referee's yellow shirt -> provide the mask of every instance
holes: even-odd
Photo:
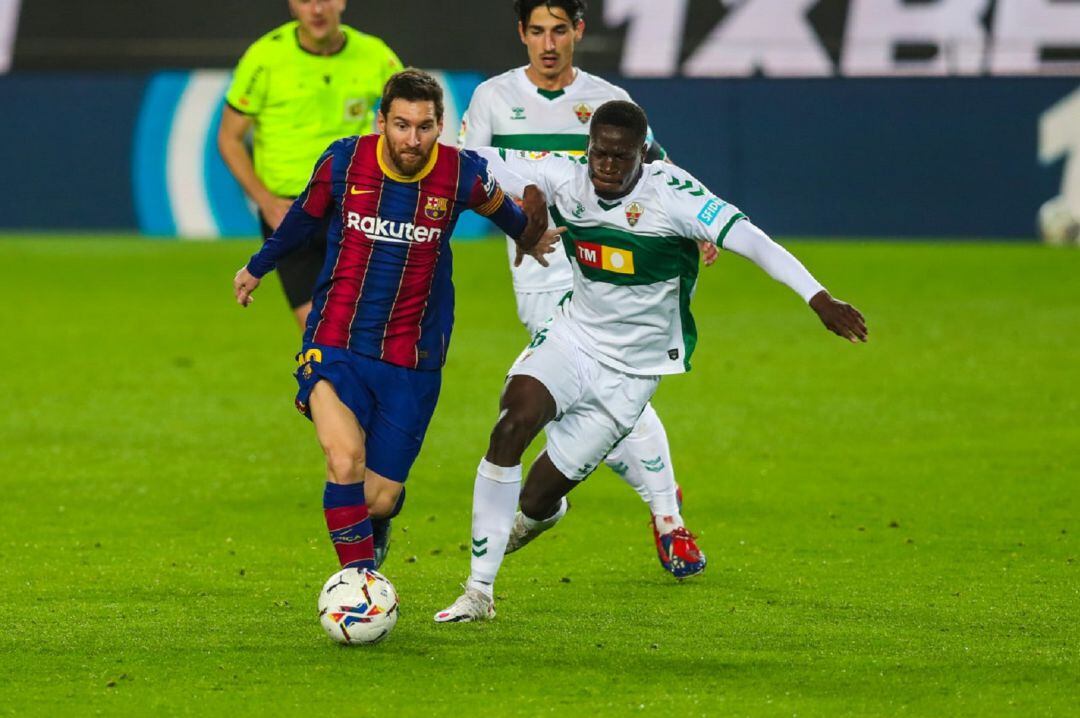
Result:
[[[299,195],[306,185],[316,160],[333,141],[346,136],[372,132],[375,107],[387,79],[402,68],[400,60],[382,40],[344,25],[345,43],[337,53],[327,56],[315,55],[303,49],[298,40],[298,22],[292,21],[268,33],[251,45],[240,60],[226,96],[229,106],[254,119],[254,167],[257,177],[276,195],[290,197]]]

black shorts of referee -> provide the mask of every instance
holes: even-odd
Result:
[[[278,262],[277,271],[290,308],[294,310],[312,300],[315,284],[325,262],[326,250],[326,234],[329,223],[328,216],[317,233],[312,236],[307,243]],[[260,211],[259,218],[263,239],[269,238],[275,229],[269,226]]]

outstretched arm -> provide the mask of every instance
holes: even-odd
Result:
[[[723,240],[723,248],[750,259],[774,279],[786,285],[801,296],[817,314],[828,330],[854,343],[867,341],[868,332],[864,318],[858,310],[847,303],[834,299],[797,259],[748,220],[736,221]]]

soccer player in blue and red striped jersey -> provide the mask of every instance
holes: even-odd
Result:
[[[352,136],[333,143],[319,159],[308,185],[292,206],[278,228],[233,280],[237,302],[247,307],[254,289],[280,258],[299,247],[329,218],[327,258],[318,280],[298,362],[296,407],[312,420],[328,463],[323,513],[342,567],[376,568],[385,556],[390,520],[402,508],[405,480],[418,453],[435,406],[452,329],[454,300],[450,238],[459,215],[468,208],[488,217],[519,242],[520,251],[542,260],[562,230],[547,231],[546,200],[534,185],[525,191],[521,209],[499,187],[481,156],[436,142],[443,127],[442,89],[431,75],[412,69],[393,75],[385,86],[378,120],[380,135]]]

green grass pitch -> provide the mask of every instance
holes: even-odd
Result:
[[[316,621],[315,593],[337,566],[321,520],[322,465],[313,430],[292,408],[292,365],[299,338],[274,280],[245,311],[231,301],[231,276],[256,245],[10,235],[0,242],[4,361],[0,434],[0,715],[441,715],[914,716],[1077,716],[1080,632],[1080,253],[1027,245],[791,242],[790,246],[834,292],[864,310],[872,332],[868,346],[852,346],[828,334],[792,293],[734,255],[703,272],[695,303],[701,339],[690,375],[665,378],[654,401],[670,434],[688,521],[711,561],[703,577],[678,585],[656,563],[644,505],[608,469],[601,469],[573,494],[574,509],[558,528],[506,561],[497,589],[499,616],[489,624],[436,626],[431,615],[455,598],[467,573],[471,485],[493,421],[504,371],[527,340],[514,315],[503,245],[496,241],[456,245],[457,325],[442,394],[384,570],[402,595],[402,617],[389,641],[375,648],[341,648],[329,642]]]

